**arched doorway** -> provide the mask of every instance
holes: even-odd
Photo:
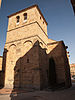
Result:
[[[53,87],[54,85],[55,87],[56,81],[56,71],[55,66],[55,62],[53,58],[50,58],[49,61],[49,86]]]

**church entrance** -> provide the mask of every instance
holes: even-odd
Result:
[[[49,61],[49,77],[48,75],[49,79],[48,77],[49,81],[49,86],[51,87],[55,86],[56,82],[56,71],[55,66],[55,62],[53,58],[50,58]]]

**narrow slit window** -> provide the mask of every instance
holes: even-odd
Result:
[[[27,59],[27,63],[29,63],[29,59]]]
[[[27,13],[24,13],[24,21],[27,21]]]
[[[20,17],[21,16],[17,16],[16,19],[17,19],[17,23],[19,23]]]

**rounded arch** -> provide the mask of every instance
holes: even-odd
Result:
[[[15,44],[11,44],[9,47],[9,50],[12,46],[16,47],[16,45]]]
[[[30,40],[28,40],[23,43],[24,44],[26,43],[29,42],[33,45],[32,41]]]
[[[42,42],[38,43],[43,46],[43,43]]]
[[[43,49],[43,43],[41,42],[39,44]]]
[[[30,50],[33,46],[33,45],[32,41],[28,40],[24,42],[23,45],[23,49],[22,47],[23,52],[21,53],[25,54],[30,51]]]

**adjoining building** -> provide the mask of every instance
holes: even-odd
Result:
[[[71,0],[71,2],[73,9],[75,15],[75,0]]]
[[[71,86],[70,69],[70,68],[66,52],[66,47],[63,41],[56,41],[48,38],[47,29],[47,22],[44,17],[39,8],[36,4],[32,6],[17,12],[7,17],[9,18],[7,35],[6,42],[4,49],[3,58],[3,64],[2,69],[4,73],[3,72],[4,80],[4,87],[7,88],[18,88],[43,89],[49,87],[53,87],[61,85],[62,86],[66,87],[70,87]]]
[[[72,81],[74,79],[75,81],[75,64],[70,64],[70,65],[71,77]]]
[[[2,69],[2,56],[0,56],[0,72]]]

